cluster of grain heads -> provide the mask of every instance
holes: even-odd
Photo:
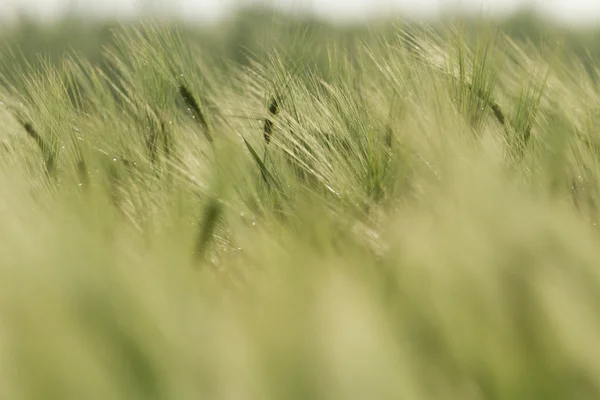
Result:
[[[448,78],[454,90],[453,99],[468,123],[477,131],[481,132],[485,125],[487,112],[491,110],[491,115],[503,129],[508,154],[515,160],[520,159],[530,147],[532,131],[537,119],[550,74],[550,63],[533,48],[531,54],[525,53],[522,45],[515,42],[510,38],[495,31],[489,31],[473,44],[460,30],[450,30],[454,46],[448,46],[448,40],[440,34],[432,33],[425,35],[407,35],[411,40],[402,39],[410,51],[409,56],[416,61],[416,65],[425,65],[433,72]],[[508,106],[499,100],[514,99],[515,109],[507,113]],[[506,65],[502,70],[497,65]]]

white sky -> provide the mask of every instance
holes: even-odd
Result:
[[[514,10],[521,6],[530,6],[544,14],[555,17],[566,22],[579,24],[584,23],[600,22],[600,0],[0,0],[0,20],[13,17],[20,10],[24,10],[37,16],[56,17],[69,8],[75,7],[93,15],[127,17],[133,16],[141,9],[149,6],[163,14],[172,14],[192,19],[203,19],[212,20],[224,15],[237,4],[251,4],[261,2],[279,6],[287,10],[316,12],[320,15],[336,18],[363,18],[369,15],[400,11],[413,15],[434,15],[440,11],[459,10],[489,14],[493,12],[505,12]]]

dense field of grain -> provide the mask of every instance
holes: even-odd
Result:
[[[600,356],[594,341],[600,337],[600,90],[597,63],[553,39],[533,43],[481,26],[474,32],[454,23],[435,30],[420,25],[388,27],[386,33],[333,37],[294,27],[279,44],[229,57],[210,51],[177,29],[150,23],[113,30],[111,40],[93,61],[76,51],[32,63],[14,46],[3,46],[0,62],[0,399],[415,399],[596,399],[600,394]]]

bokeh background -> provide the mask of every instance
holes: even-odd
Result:
[[[135,18],[144,13],[165,16],[174,16],[194,21],[212,21],[225,18],[237,9],[245,7],[267,6],[288,12],[310,14],[337,20],[363,20],[370,17],[401,13],[407,15],[422,17],[434,17],[448,12],[477,13],[505,15],[526,9],[569,25],[596,24],[600,19],[600,2],[593,0],[401,0],[104,0],[100,1],[86,0],[4,0],[0,4],[0,11],[3,21],[12,20],[23,14],[33,17],[47,20],[59,18],[67,13],[98,18]]]
[[[35,60],[42,54],[53,59],[60,58],[67,50],[75,50],[94,60],[98,58],[102,48],[110,39],[112,29],[121,24],[135,24],[144,19],[159,19],[168,24],[176,23],[204,45],[225,55],[240,59],[239,50],[246,47],[253,50],[272,47],[272,41],[283,34],[278,29],[300,25],[323,31],[327,35],[354,35],[365,29],[373,30],[390,28],[389,22],[408,24],[423,22],[434,24],[460,19],[467,25],[483,20],[493,20],[498,28],[518,38],[526,38],[535,42],[542,40],[562,40],[578,54],[595,56],[600,50],[600,1],[592,0],[100,0],[0,0],[0,34],[3,38],[0,48],[19,48],[28,60]]]

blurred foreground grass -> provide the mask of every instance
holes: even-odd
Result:
[[[138,29],[122,28],[102,55],[103,67],[73,53],[57,62],[28,67],[15,52],[2,52],[0,102],[0,394],[5,399],[588,399],[600,396],[600,355],[593,349],[600,334],[599,139],[600,95],[596,67],[555,46],[531,45],[490,30],[469,37],[456,25],[436,33],[421,28],[397,29],[394,35],[349,43],[298,32],[292,47],[273,47],[264,59],[249,56],[243,64],[213,58],[174,30],[147,25]]]

